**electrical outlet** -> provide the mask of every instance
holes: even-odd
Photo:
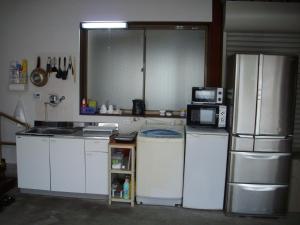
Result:
[[[39,92],[35,92],[34,94],[33,92],[33,97],[35,100],[39,100],[40,102],[41,98],[41,93]]]

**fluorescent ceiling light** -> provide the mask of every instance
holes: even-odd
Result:
[[[127,23],[125,22],[83,22],[82,24],[82,28],[89,29],[106,28],[127,28]]]

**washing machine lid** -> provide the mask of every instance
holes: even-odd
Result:
[[[179,132],[174,130],[158,128],[156,129],[149,129],[141,131],[141,136],[149,137],[162,138],[181,138],[182,136],[183,135]]]
[[[139,136],[153,138],[183,138],[184,136],[184,126],[178,125],[171,126],[169,125],[153,124],[150,124],[143,126],[139,132]]]

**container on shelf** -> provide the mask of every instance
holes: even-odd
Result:
[[[22,59],[21,63],[18,61],[11,61],[9,65],[9,90],[16,91],[24,91],[28,82],[27,70],[28,64],[26,59]]]

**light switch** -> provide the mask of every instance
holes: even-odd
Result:
[[[36,92],[34,93],[33,94],[33,98],[36,100],[41,100],[41,93],[40,92]]]

